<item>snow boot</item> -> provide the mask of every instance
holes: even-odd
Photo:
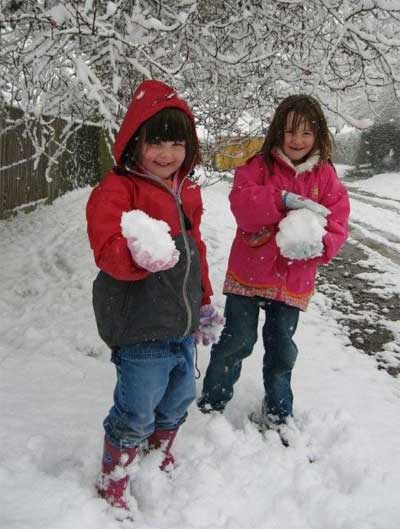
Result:
[[[97,484],[97,488],[99,495],[107,501],[111,506],[127,510],[129,509],[127,501],[125,497],[125,493],[128,486],[129,476],[126,472],[126,467],[132,463],[137,454],[137,447],[127,448],[120,448],[111,444],[105,437],[104,442],[104,450],[102,464],[102,472]]]
[[[160,466],[160,470],[166,470],[169,466],[174,464],[174,458],[171,452],[171,447],[173,443],[177,433],[178,429],[170,430],[165,430],[157,429],[152,433],[148,439],[148,445],[149,449],[157,449],[161,447],[165,456]]]
[[[210,414],[214,412],[223,413],[226,405],[226,403],[221,403],[212,405],[208,400],[208,398],[206,395],[203,395],[198,399],[197,403],[198,409],[204,414]]]
[[[249,421],[255,424],[260,433],[265,433],[268,431],[274,431],[278,433],[281,442],[284,447],[289,447],[289,440],[287,426],[287,418],[282,418],[278,416],[274,415],[268,413],[266,408],[265,401],[263,402],[260,414],[256,412],[252,412],[248,415]]]

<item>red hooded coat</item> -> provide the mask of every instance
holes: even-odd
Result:
[[[179,174],[179,192],[175,193],[159,180],[127,171],[122,175],[111,170],[98,186],[94,188],[87,204],[88,235],[97,266],[102,270],[94,282],[93,301],[99,333],[106,343],[112,347],[152,340],[183,336],[194,332],[198,325],[200,305],[209,303],[212,291],[208,275],[205,246],[201,238],[200,223],[203,208],[199,187],[187,178],[186,174]],[[180,260],[173,269],[153,274],[135,264],[121,231],[121,213],[134,209],[142,210],[154,219],[166,221],[170,227],[170,233],[180,251]],[[130,139],[144,122],[165,108],[179,108],[189,117],[195,130],[194,118],[187,105],[172,88],[158,81],[148,81],[142,83],[136,90],[115,141],[114,150],[115,161],[119,164]]]

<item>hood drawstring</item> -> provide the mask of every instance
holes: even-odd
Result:
[[[194,343],[195,355],[195,378],[196,380],[200,378],[201,377],[201,373],[198,367],[198,351],[196,342]]]
[[[174,173],[172,180],[172,189],[174,192],[174,193],[178,194],[179,188],[179,170]]]

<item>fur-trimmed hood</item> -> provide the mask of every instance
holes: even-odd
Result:
[[[295,172],[295,176],[297,176],[308,171],[312,171],[320,162],[320,156],[319,151],[315,152],[310,156],[302,163],[298,165],[294,165],[292,162],[284,153],[279,147],[272,152],[276,160],[285,162],[285,164],[292,168]]]

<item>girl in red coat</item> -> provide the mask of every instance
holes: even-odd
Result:
[[[88,234],[96,263],[100,270],[93,287],[93,303],[99,334],[112,350],[112,360],[116,367],[117,377],[113,405],[104,421],[105,437],[102,473],[98,486],[99,493],[114,507],[128,509],[129,505],[127,466],[135,459],[139,446],[163,448],[165,457],[161,466],[164,470],[173,460],[170,449],[178,429],[186,417],[188,407],[195,397],[194,368],[194,334],[199,328],[201,309],[202,315],[200,330],[206,332],[217,316],[210,303],[211,288],[206,259],[206,249],[200,234],[202,203],[199,187],[187,178],[200,157],[193,115],[187,105],[172,88],[158,81],[145,81],[137,88],[115,141],[114,154],[117,165],[92,192],[87,205]],[[143,248],[143,244],[148,243],[153,232],[157,236],[153,248]],[[162,245],[173,249],[163,253]]]
[[[263,362],[263,377],[265,392],[260,420],[265,427],[275,427],[286,422],[287,418],[292,415],[293,397],[291,386],[291,376],[298,350],[293,340],[301,310],[306,310],[313,292],[317,267],[330,261],[338,252],[348,236],[349,199],[346,189],[338,178],[330,160],[333,142],[320,106],[314,98],[303,95],[295,95],[287,98],[278,106],[263,145],[262,152],[251,159],[236,171],[233,188],[230,194],[231,208],[237,223],[237,232],[232,245],[224,287],[226,296],[225,323],[219,342],[212,347],[210,363],[205,377],[202,396],[198,403],[201,411],[222,410],[233,395],[233,386],[239,378],[243,359],[251,354],[257,339],[257,331],[260,308],[265,311],[265,321],[262,334],[265,352]],[[281,222],[291,210],[307,209],[312,221],[325,225],[325,236],[319,240],[320,250],[315,253],[315,245],[304,246],[291,257],[276,244]]]

